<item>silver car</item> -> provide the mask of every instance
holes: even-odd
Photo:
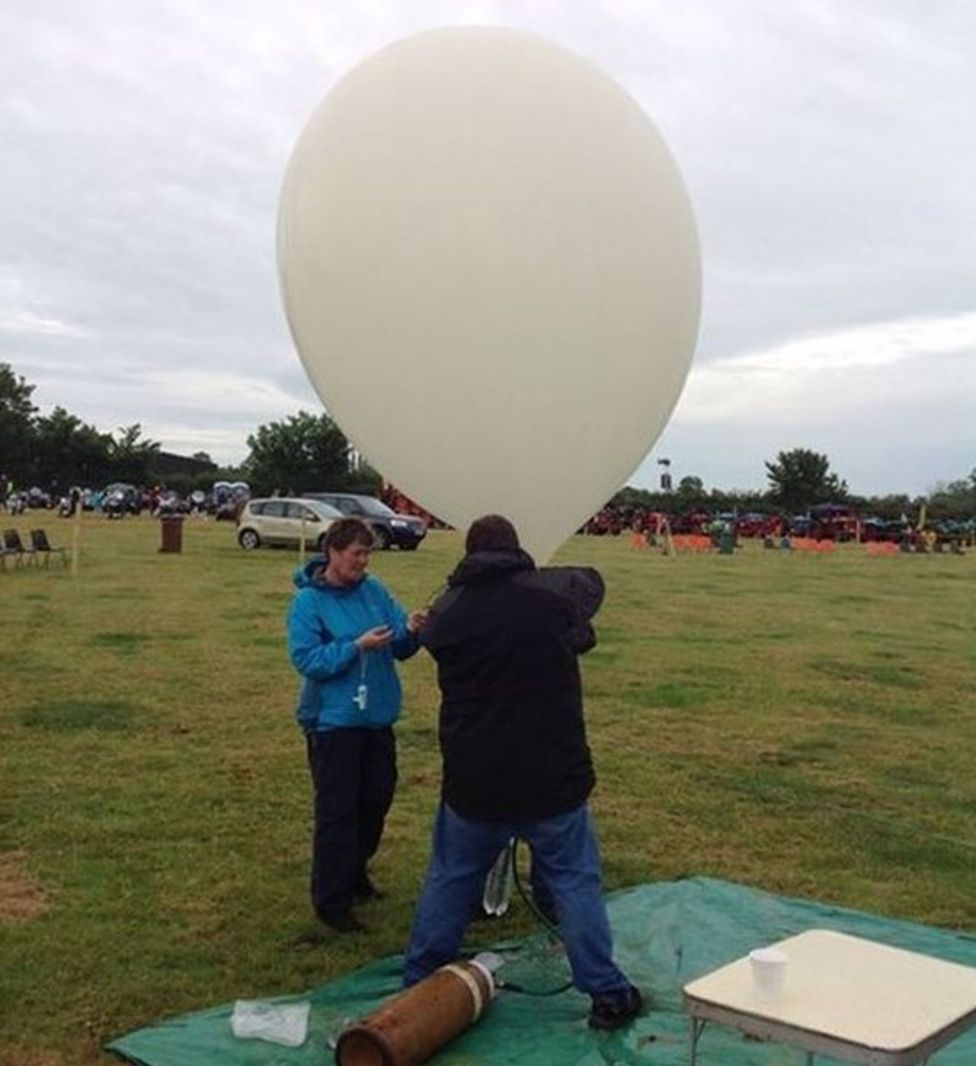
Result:
[[[304,531],[305,546],[322,551],[325,534],[332,522],[342,516],[338,510],[318,500],[283,497],[250,499],[242,509],[237,520],[237,540],[244,550],[252,550],[264,545],[299,546]]]

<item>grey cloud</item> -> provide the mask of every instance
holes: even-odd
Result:
[[[705,261],[705,301],[698,367],[818,332],[913,317],[936,319],[973,308],[976,249],[976,61],[976,10],[964,0],[929,7],[889,0],[714,4],[705,0],[596,3],[338,2],[219,0],[134,5],[120,0],[13,2],[0,8],[0,128],[5,152],[0,184],[0,357],[37,384],[42,404],[60,403],[107,428],[136,421],[177,430],[197,425],[199,393],[154,395],[140,383],[203,369],[241,377],[241,397],[250,381],[266,381],[267,419],[286,415],[275,403],[318,404],[293,351],[280,305],[274,256],[275,213],[285,162],[305,119],[326,90],[361,58],[395,38],[437,25],[462,22],[500,23],[539,33],[578,51],[618,78],[656,121],[683,170],[698,215]],[[912,491],[965,472],[974,462],[974,435],[945,429],[955,398],[949,384],[909,405],[864,402],[861,424],[893,438],[890,458],[870,455],[844,422],[825,426],[800,404],[791,413],[798,444],[817,445],[857,475],[863,492],[885,484],[894,469]],[[750,425],[682,423],[682,407],[664,439],[710,484],[749,485],[762,480],[762,460],[791,443]],[[216,393],[206,424],[164,443],[175,450],[209,432],[223,434],[222,459],[242,459],[255,410],[234,410]],[[894,415],[911,420],[926,445],[912,450],[892,432]],[[753,449],[723,446],[730,433]],[[657,473],[651,461],[639,476],[648,484]]]

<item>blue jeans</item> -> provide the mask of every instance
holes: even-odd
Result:
[[[585,804],[565,814],[539,820],[508,822],[490,822],[465,820],[442,801],[435,818],[432,857],[415,916],[405,958],[404,984],[410,986],[458,956],[465,929],[480,904],[485,880],[495,858],[513,835],[529,843],[536,875],[547,888],[556,911],[576,987],[591,996],[612,998],[630,995],[630,982],[613,962],[611,934],[603,900],[598,847],[589,811]]]

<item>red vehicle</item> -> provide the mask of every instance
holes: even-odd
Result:
[[[704,533],[707,526],[713,522],[713,516],[705,510],[693,510],[672,518],[671,523],[671,532],[679,534],[694,534],[699,535]]]
[[[857,538],[859,526],[859,517],[856,511],[847,505],[823,504],[810,508],[810,536],[818,540],[850,541]]]
[[[738,536],[745,537],[773,537],[782,535],[785,525],[785,519],[779,514],[771,515],[753,512],[749,512],[739,516],[735,521],[735,530]]]

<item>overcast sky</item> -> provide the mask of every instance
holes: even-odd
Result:
[[[823,451],[854,493],[922,492],[976,468],[976,3],[965,0],[653,0],[488,2],[388,0],[3,0],[0,11],[0,359],[37,387],[33,397],[44,413],[58,404],[106,432],[136,422],[166,449],[238,463],[256,426],[305,409],[321,410],[291,343],[279,298],[273,245],[277,203],[287,158],[309,114],[337,79],[381,45],[424,29],[453,24],[499,24],[540,34],[587,56],[640,101],[670,145],[690,191],[703,247],[704,301],[701,336],[691,375],[668,429],[630,483],[655,485],[660,457],[671,457],[674,477],[699,476],[709,488],[765,488],[764,461],[793,446]]]

